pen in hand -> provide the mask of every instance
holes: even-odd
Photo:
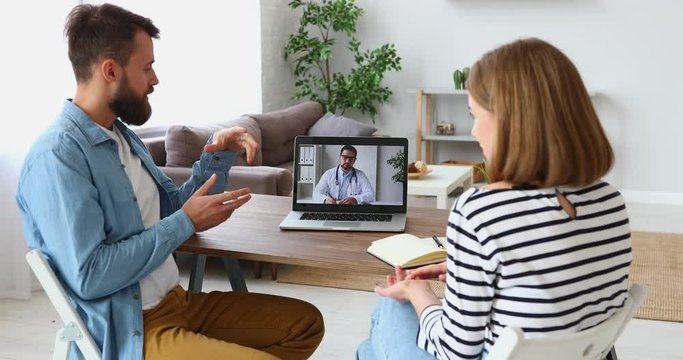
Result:
[[[432,238],[436,244],[439,248],[443,248],[443,247],[442,243],[441,243],[436,235],[432,235]]]
[[[337,199],[332,196],[329,192],[327,192],[328,198],[327,198],[322,202],[325,204],[335,204],[337,203]],[[331,199],[331,202],[326,201],[329,199]]]

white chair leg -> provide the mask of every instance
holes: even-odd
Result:
[[[65,331],[63,327],[57,331],[55,338],[55,342],[52,359],[55,360],[64,360],[68,359],[68,354],[72,341],[65,341],[63,332]]]
[[[63,325],[57,332],[55,342],[55,348],[53,356],[53,360],[60,360],[67,359],[70,346],[78,341],[83,340],[83,336],[77,325],[72,322]],[[90,354],[85,354],[83,355],[89,355],[85,358],[90,358]]]
[[[101,352],[99,348],[83,323],[80,317],[70,303],[66,294],[59,280],[52,269],[47,260],[39,249],[30,250],[26,255],[26,259],[54,307],[63,322],[63,326],[58,330],[55,339],[55,344],[52,358],[62,360],[67,359],[71,344],[74,343],[79,349],[84,358],[90,360],[101,360]]]

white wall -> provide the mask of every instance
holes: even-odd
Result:
[[[160,30],[160,39],[154,41],[155,59],[154,67],[160,81],[150,99],[153,110],[152,117],[145,126],[169,124],[205,124],[232,119],[247,113],[261,113],[261,67],[260,40],[261,32],[259,3],[252,0],[226,1],[213,0],[190,3],[179,1],[149,0],[113,0],[108,1],[151,19]],[[96,3],[100,1],[86,1]]]
[[[54,0],[40,4],[40,11],[36,11],[36,5],[32,2],[16,1],[0,5],[0,39],[3,49],[0,59],[0,105],[4,129],[0,133],[0,225],[3,230],[0,245],[0,298],[29,298],[31,289],[31,273],[24,258],[27,248],[24,240],[21,219],[15,199],[18,176],[25,152],[32,141],[55,117],[61,108],[64,98],[70,95],[75,84],[66,51],[66,44],[62,35],[64,19],[70,8],[78,3],[74,0]]]
[[[294,86],[295,78],[290,66],[284,60],[284,45],[287,41],[288,36],[296,31],[298,27],[298,23],[287,5],[289,1],[260,0],[261,12],[261,37],[262,109],[265,112],[277,110],[299,103],[291,98],[296,90]]]
[[[380,146],[378,149],[378,159],[380,159],[377,170],[379,181],[376,188],[376,199],[388,202],[392,202],[402,204],[403,196],[403,183],[399,182],[395,182],[391,179],[398,171],[386,162],[398,153],[403,151],[403,148],[399,146]]]
[[[570,1],[508,0],[432,0],[428,1],[400,0],[385,1],[358,0],[357,4],[366,11],[359,24],[358,34],[364,48],[375,47],[388,42],[395,44],[402,59],[403,70],[398,73],[388,73],[385,82],[395,93],[391,102],[382,107],[376,125],[381,133],[398,136],[408,136],[411,142],[410,158],[414,160],[415,112],[415,98],[406,89],[421,87],[451,87],[453,70],[473,63],[483,53],[497,46],[521,37],[534,36],[547,40],[562,49],[576,64],[588,88],[599,93],[594,100],[601,119],[616,152],[617,162],[608,179],[633,198],[683,204],[683,194],[680,187],[683,182],[683,141],[678,140],[683,132],[683,106],[681,86],[683,80],[683,43],[680,39],[683,29],[683,3],[673,0],[655,0],[646,2],[631,0]],[[442,142],[438,148],[437,160],[458,158],[462,149]],[[264,101],[276,102],[270,96],[291,96],[287,94],[268,94],[264,93]],[[263,48],[264,64],[271,52]],[[262,15],[262,21],[265,25],[270,20]],[[292,15],[289,21],[296,23],[297,17]],[[273,42],[271,46],[284,46],[284,41],[280,44]],[[287,16],[283,14],[271,14],[278,17]]]
[[[154,115],[147,125],[174,124],[199,124],[234,118],[246,113],[261,113],[261,94],[260,15],[259,3],[252,0],[226,1],[213,0],[192,3],[155,0],[149,1],[122,0],[112,2],[151,18],[161,30],[161,39],[155,42],[156,70],[161,82],[150,97]],[[26,251],[21,220],[14,200],[19,171],[28,146],[53,120],[62,108],[62,102],[75,94],[75,81],[67,55],[67,45],[63,35],[64,21],[69,11],[80,2],[76,0],[52,0],[39,2],[23,1],[3,2],[0,6],[0,38],[3,50],[0,59],[0,105],[4,129],[0,134],[0,199],[0,225],[5,235],[0,240],[0,297],[26,298],[30,296],[30,273],[23,256]]]

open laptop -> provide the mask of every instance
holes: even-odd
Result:
[[[294,147],[294,180],[292,201],[292,210],[279,226],[282,229],[311,230],[362,231],[401,232],[405,230],[407,209],[407,179],[406,175],[408,143],[407,138],[393,137],[350,137],[296,136]]]

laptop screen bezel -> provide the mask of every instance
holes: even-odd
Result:
[[[300,135],[295,138],[293,163],[294,177],[292,196],[292,208],[294,211],[317,212],[364,213],[380,213],[382,214],[407,213],[407,193],[408,139],[404,137],[387,137],[373,136],[351,137],[316,136],[304,135]],[[403,158],[404,178],[402,184],[403,192],[402,205],[351,205],[331,204],[297,203],[298,194],[297,179],[300,179],[298,162],[300,145],[358,145],[381,146],[401,146],[405,155]]]

